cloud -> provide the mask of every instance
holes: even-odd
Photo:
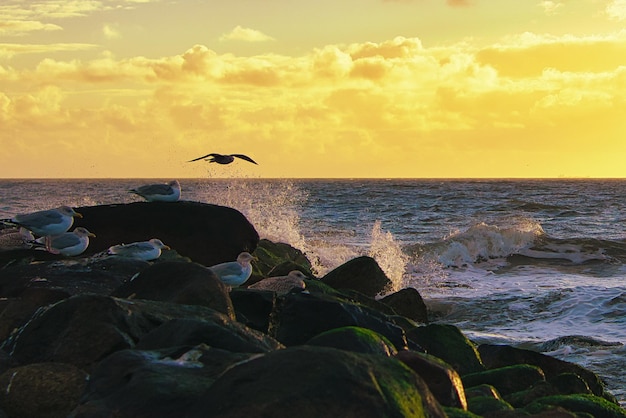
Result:
[[[99,46],[92,44],[66,43],[44,44],[26,44],[2,43],[0,46],[0,58],[11,58],[16,55],[29,54],[36,54],[69,51],[78,51],[94,49]]]
[[[37,31],[53,31],[62,30],[62,27],[54,24],[48,24],[37,21],[27,20],[7,20],[3,21],[0,21],[0,36],[18,36]]]
[[[240,26],[236,26],[233,30],[227,33],[222,35],[219,39],[221,41],[228,41],[232,40],[250,42],[260,42],[271,41],[275,39],[261,32],[253,29],[245,28]]]
[[[609,17],[613,19],[621,21],[622,20],[626,20],[626,0],[613,0],[609,2],[606,8],[606,12]]]
[[[103,27],[103,35],[108,39],[117,39],[121,38],[121,34],[118,29],[114,25],[110,24],[105,24]]]
[[[539,7],[541,7],[546,14],[551,15],[556,14],[558,10],[559,9],[564,6],[564,5],[563,1],[544,0],[539,2]]]

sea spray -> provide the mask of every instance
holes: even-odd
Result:
[[[390,232],[382,230],[381,223],[378,219],[374,224],[371,233],[371,242],[369,252],[369,256],[375,259],[381,268],[392,282],[392,287],[391,291],[398,291],[405,287],[405,279],[404,281],[406,267],[409,260],[408,256],[404,253],[401,247]]]

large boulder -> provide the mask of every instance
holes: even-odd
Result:
[[[418,290],[409,287],[388,295],[381,299],[381,302],[393,308],[397,314],[408,318],[419,323],[428,323],[428,315],[427,308]]]
[[[209,307],[227,315],[233,320],[235,316],[234,309],[227,287],[212,271],[197,263],[167,261],[154,264],[142,271],[135,277],[123,284],[110,295],[117,297],[141,299],[193,305],[199,305]]]
[[[330,330],[317,335],[307,342],[307,345],[330,347],[355,352],[388,356],[396,355],[397,349],[383,336],[371,330],[359,327],[349,326]]]
[[[246,417],[251,416],[315,418],[322,416],[350,418],[407,417],[444,417],[445,414],[420,377],[399,361],[387,357],[355,353],[324,347],[301,346],[275,351],[236,366],[225,373],[206,391],[187,417]]]
[[[235,260],[238,254],[243,251],[254,252],[259,240],[258,233],[245,216],[233,208],[188,201],[177,202],[140,202],[84,207],[76,208],[84,217],[75,221],[75,226],[83,226],[97,235],[91,241],[84,255],[94,254],[105,250],[114,245],[158,238],[181,255],[201,264],[209,266],[223,262]]]
[[[362,256],[350,260],[327,273],[320,281],[338,290],[347,289],[355,290],[368,296],[373,297],[385,292],[392,285],[391,281],[373,258],[366,256]]]
[[[187,411],[226,369],[237,363],[250,358],[249,354],[233,353],[203,345],[189,348],[154,351],[124,350],[114,353],[103,360],[90,376],[89,383],[79,405],[70,416],[77,418],[110,417],[127,418],[164,418],[188,416]]]
[[[270,320],[269,333],[279,341],[287,346],[303,344],[318,334],[333,329],[348,326],[355,326],[369,329],[383,335],[394,345],[397,350],[406,349],[407,343],[404,330],[391,321],[387,316],[365,306],[349,302],[330,295],[320,294],[290,293],[279,299],[279,303],[272,313]]]

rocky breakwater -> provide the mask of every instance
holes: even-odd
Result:
[[[456,326],[429,322],[427,308],[417,290],[407,289],[380,298],[390,282],[374,260],[366,256],[354,259],[318,279],[304,254],[288,245],[261,240],[251,224],[234,209],[188,202],[159,204],[151,203],[80,208],[86,226],[97,234],[89,251],[74,259],[30,250],[0,251],[0,417],[262,417],[430,417],[459,416],[626,417],[626,412],[619,407],[596,375],[576,365],[510,346],[474,345]],[[250,283],[298,269],[307,275],[306,288],[280,294],[265,290],[226,287],[206,266],[234,259],[240,251],[252,251],[258,258]],[[103,251],[108,245],[158,237],[171,247],[153,262],[106,256]]]

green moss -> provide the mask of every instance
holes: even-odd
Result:
[[[479,418],[480,416],[473,413],[472,412],[463,410],[458,408],[447,407],[443,407],[444,411],[446,414],[448,418]]]
[[[487,413],[499,411],[509,411],[514,409],[509,403],[501,399],[497,399],[490,397],[476,397],[468,399],[468,410],[478,415],[483,415]]]
[[[520,364],[464,375],[462,378],[464,385],[468,387],[475,386],[482,384],[488,384],[494,386],[503,395],[526,390],[530,388],[535,384],[545,380],[545,376],[542,370],[536,366],[525,364]]]
[[[626,417],[626,410],[622,408],[618,405],[598,396],[585,394],[576,394],[574,395],[561,395],[545,397],[535,401],[525,408],[529,413],[539,413],[543,411],[548,410],[552,407],[558,406],[577,414],[590,414],[597,418],[622,418]]]

